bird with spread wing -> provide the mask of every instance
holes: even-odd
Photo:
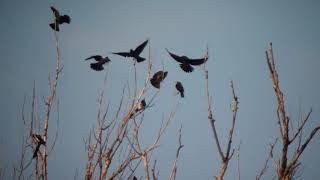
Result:
[[[141,62],[145,61],[145,58],[141,57],[140,55],[141,53],[144,49],[148,42],[148,40],[146,40],[135,49],[130,49],[130,51],[128,52],[121,52],[111,53],[114,54],[119,55],[125,57],[131,57],[137,61],[138,63]]]
[[[91,56],[85,59],[86,60],[94,59],[94,60],[98,62],[94,63],[91,63],[90,66],[93,70],[97,71],[101,71],[105,68],[102,66],[106,63],[109,63],[111,60],[107,57],[103,57],[100,55],[94,55],[92,56]]]
[[[55,17],[55,18],[54,22],[49,24],[49,25],[53,30],[58,31],[60,30],[59,25],[63,24],[64,23],[70,24],[71,20],[71,18],[67,15],[60,15],[59,11],[55,8],[52,6],[51,5],[51,9]]]
[[[208,58],[206,57],[198,59],[192,59],[186,56],[179,56],[170,52],[168,49],[166,49],[170,56],[176,61],[180,63],[180,66],[182,70],[188,73],[192,72],[195,69],[191,66],[198,66],[206,62]]]

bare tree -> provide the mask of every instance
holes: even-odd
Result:
[[[221,160],[221,165],[219,175],[215,177],[218,180],[222,180],[225,174],[228,167],[229,162],[231,159],[234,153],[234,149],[231,150],[232,139],[236,121],[238,106],[239,103],[238,98],[235,94],[233,83],[233,81],[230,82],[231,89],[233,101],[231,109],[232,111],[232,118],[231,120],[232,124],[230,128],[228,133],[228,137],[225,151],[223,151],[221,147],[220,142],[215,124],[216,121],[213,116],[212,109],[212,98],[209,93],[208,71],[205,67],[205,64],[203,68],[203,69],[205,77],[205,87],[207,99],[208,109],[208,117],[209,123],[213,132],[214,138]],[[207,51],[206,57],[208,60],[208,49]]]
[[[19,160],[19,166],[14,168],[14,176],[17,175],[17,179],[24,179],[25,174],[28,167],[34,162],[34,166],[33,173],[34,179],[40,179],[47,180],[47,158],[48,154],[52,151],[55,145],[57,139],[58,133],[58,126],[50,148],[48,148],[48,142],[47,144],[49,125],[49,121],[53,107],[56,103],[57,113],[57,127],[59,120],[59,112],[58,101],[56,101],[56,98],[58,83],[62,69],[61,64],[61,59],[59,46],[58,35],[56,31],[54,31],[55,44],[56,52],[56,64],[54,76],[54,79],[51,79],[50,73],[48,77],[49,87],[49,92],[45,100],[46,111],[44,117],[44,124],[42,128],[40,127],[41,123],[39,121],[36,108],[36,91],[35,82],[34,82],[31,108],[31,116],[30,121],[26,120],[26,116],[24,111],[25,107],[25,99],[22,108],[22,119],[26,130],[28,135],[23,135],[21,156]],[[32,158],[27,158],[27,147],[31,147],[33,154]],[[42,133],[38,132],[37,133],[37,129],[42,129]],[[41,151],[41,156],[39,159],[38,153],[39,155]],[[39,150],[42,146],[42,151]],[[28,176],[29,178],[32,174]]]
[[[306,115],[299,123],[296,129],[291,134],[289,126],[290,119],[286,112],[285,107],[284,96],[279,84],[279,78],[278,73],[276,69],[275,62],[273,54],[272,43],[270,43],[268,48],[266,52],[266,56],[268,67],[270,74],[274,91],[277,101],[277,122],[279,126],[280,135],[281,143],[281,157],[277,160],[274,161],[275,163],[277,174],[279,180],[289,180],[293,179],[297,172],[298,168],[301,164],[299,161],[302,154],[314,136],[320,128],[320,126],[314,127],[310,134],[306,138],[303,142],[302,137],[302,132],[312,112],[312,108]],[[262,176],[266,169],[269,158],[273,158],[272,153],[275,143],[271,145],[269,156],[266,162],[264,167],[261,172],[257,177],[258,180]],[[293,151],[291,158],[288,153],[289,150]],[[296,147],[293,146],[296,145]]]
[[[175,114],[179,104],[176,101],[170,111],[162,115],[162,120],[152,142],[147,145],[141,138],[141,134],[147,114],[154,105],[154,101],[160,90],[158,90],[148,97],[146,92],[149,91],[152,68],[151,48],[149,43],[148,62],[143,84],[140,88],[135,61],[133,65],[133,73],[134,82],[132,88],[129,83],[124,86],[115,111],[111,111],[109,101],[105,107],[105,89],[101,91],[97,98],[97,108],[96,127],[91,130],[85,144],[87,157],[85,175],[85,180],[98,179],[106,179],[110,180],[117,179],[134,179],[136,173],[139,168],[143,171],[143,178],[147,180],[154,179],[159,179],[159,171],[157,167],[158,159],[153,158],[155,151],[160,145],[160,141],[167,129]],[[22,109],[22,118],[24,125],[23,139],[18,163],[14,168],[14,179],[21,179],[29,178],[48,180],[47,157],[55,146],[58,135],[58,130],[56,130],[53,140],[49,145],[49,122],[51,122],[53,110],[57,108],[57,127],[59,122],[59,102],[57,98],[57,90],[62,69],[58,33],[54,31],[56,58],[55,70],[52,77],[50,73],[48,78],[49,86],[49,91],[47,96],[44,100],[46,110],[43,119],[39,119],[36,106],[37,100],[36,86],[34,82],[31,106],[31,115],[28,121],[25,112],[25,98]],[[267,172],[269,161],[273,160],[278,180],[290,180],[295,177],[299,167],[301,155],[319,130],[320,126],[315,126],[307,136],[303,136],[303,130],[312,112],[312,108],[292,131],[288,126],[292,123],[286,112],[283,92],[280,88],[278,75],[273,54],[271,42],[266,52],[267,63],[273,88],[277,101],[277,122],[279,127],[280,135],[270,146],[269,154],[261,169],[256,177],[257,180],[261,179]],[[213,139],[221,160],[219,171],[215,177],[218,180],[223,180],[235,151],[232,144],[236,124],[239,101],[236,95],[233,81],[230,81],[231,95],[232,99],[231,108],[231,126],[228,131],[225,148],[222,147],[213,113],[212,97],[209,91],[209,77],[205,62],[203,68],[205,83],[205,91],[207,99],[207,111],[209,124],[213,133]],[[178,142],[168,180],[175,180],[177,175],[178,161],[182,148],[182,125],[178,132]],[[277,144],[278,139],[281,140],[281,150],[279,159],[274,158],[274,148]],[[240,144],[237,151],[237,178],[240,180]],[[108,73],[104,80],[104,88],[108,83]],[[33,158],[29,158],[28,150],[32,150]],[[0,167],[0,177],[4,176],[4,170]],[[204,59],[208,60],[208,50]],[[148,98],[147,103],[144,98]]]
[[[155,172],[155,163],[151,169],[150,160],[155,149],[159,147],[161,138],[166,130],[176,111],[176,105],[173,107],[171,112],[165,117],[163,119],[153,143],[152,143],[143,148],[140,137],[141,128],[145,119],[144,115],[153,105],[153,101],[158,94],[159,91],[155,92],[154,94],[147,103],[144,101],[145,93],[150,85],[149,81],[150,81],[152,65],[150,44],[149,47],[147,71],[146,73],[143,88],[142,86],[138,92],[137,81],[136,63],[134,63],[134,83],[133,92],[131,94],[129,86],[124,87],[120,98],[118,107],[116,112],[113,113],[109,112],[109,103],[104,111],[102,104],[105,92],[101,91],[98,99],[97,128],[91,132],[86,142],[86,149],[88,158],[86,168],[85,179],[124,179],[133,177],[136,170],[139,167],[143,168],[144,176],[146,180],[152,179],[156,179]],[[125,101],[124,99],[126,90],[128,90],[128,97],[133,94],[133,99]],[[107,118],[107,114],[111,114],[115,114],[113,118]],[[179,153],[181,148],[180,147],[178,151]],[[176,158],[180,157],[178,154]]]

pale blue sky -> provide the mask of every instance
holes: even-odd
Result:
[[[183,124],[183,149],[179,160],[178,179],[209,179],[219,172],[219,159],[206,116],[206,104],[203,75],[198,67],[192,74],[183,73],[178,66],[166,53],[165,47],[178,54],[184,54],[195,58],[203,55],[208,44],[210,56],[208,64],[210,84],[210,91],[213,97],[214,112],[220,136],[225,139],[231,116],[229,106],[231,102],[229,80],[234,80],[236,93],[240,102],[234,140],[234,147],[242,140],[241,153],[241,179],[254,179],[258,171],[262,166],[267,155],[268,145],[278,135],[278,131],[275,117],[276,103],[268,72],[264,53],[269,42],[273,42],[274,51],[280,78],[281,87],[285,93],[286,107],[291,119],[295,121],[312,107],[313,111],[307,130],[320,123],[320,88],[319,84],[320,54],[320,3],[316,1],[277,1],[273,0],[263,1],[246,0],[240,1],[192,0],[142,0],[132,1],[128,0],[66,1],[31,1],[1,0],[0,5],[0,50],[1,56],[0,73],[1,89],[0,112],[2,116],[0,130],[0,165],[11,169],[11,163],[17,160],[22,131],[21,108],[25,94],[29,104],[32,93],[33,80],[36,82],[39,114],[43,118],[44,107],[42,97],[47,95],[47,84],[48,72],[53,72],[55,61],[54,36],[48,24],[51,20],[52,14],[49,7],[53,4],[63,14],[69,14],[72,20],[70,25],[63,25],[59,34],[64,68],[59,84],[58,95],[60,102],[60,135],[54,152],[49,158],[49,178],[54,179],[72,179],[76,168],[82,170],[85,165],[86,156],[84,150],[83,137],[87,136],[90,128],[94,126],[96,114],[96,97],[102,86],[105,72],[92,72],[88,63],[83,61],[86,57],[96,54],[110,55],[111,62],[107,70],[111,80],[106,92],[111,103],[115,104],[123,84],[130,79],[131,62],[109,54],[111,52],[129,50],[149,37],[154,63],[154,71],[162,68],[162,61],[168,73],[156,105],[146,114],[145,137],[146,142],[154,135],[154,130],[160,122],[160,118],[148,118],[155,114],[160,114],[169,110],[172,99],[179,100],[181,106],[161,142],[161,147],[155,155],[159,160],[161,177],[167,177],[170,164],[175,152],[177,131],[181,123]],[[319,134],[303,154],[303,179],[313,179],[319,175],[320,157],[318,153],[320,148]],[[180,80],[186,88],[185,99],[180,100],[174,93],[173,85],[176,80]],[[232,160],[225,179],[234,179],[236,171],[236,161]],[[50,123],[50,132],[53,133],[56,124]],[[138,65],[141,70],[146,68],[145,62]],[[267,180],[273,176],[268,173]],[[148,55],[144,50],[143,55]]]

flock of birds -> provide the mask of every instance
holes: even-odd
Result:
[[[168,53],[174,60],[178,62],[180,67],[184,72],[189,73],[193,72],[194,69],[193,66],[199,66],[207,61],[208,57],[201,58],[197,59],[193,59],[186,56],[180,56],[173,53],[166,49]],[[145,40],[142,44],[138,45],[135,49],[131,49],[126,52],[113,52],[112,54],[118,55],[127,58],[131,58],[138,63],[142,62],[146,60],[145,58],[140,56],[147,44],[149,40]],[[67,15],[60,15],[59,11],[55,8],[51,6],[51,9],[54,15],[54,22],[50,23],[49,25],[53,30],[58,31],[60,30],[60,25],[65,23],[70,24],[71,18]],[[96,62],[90,64],[91,69],[96,71],[100,71],[104,70],[104,64],[108,64],[111,60],[108,56],[104,57],[100,55],[92,55],[84,60],[95,60]],[[166,77],[168,73],[166,70],[165,72],[160,70],[160,71],[156,72],[150,80],[151,85],[156,88],[160,90],[160,84]],[[39,134],[33,134],[32,137],[36,143],[36,147],[33,156],[34,159],[36,157],[39,150],[41,144],[45,144],[45,142]],[[175,86],[177,90],[182,98],[184,97],[184,88],[181,82],[177,81]],[[140,111],[146,107],[146,103],[144,99],[139,102],[133,113]],[[131,114],[130,117],[131,118],[134,114]]]

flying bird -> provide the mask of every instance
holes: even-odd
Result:
[[[55,19],[53,23],[49,24],[49,25],[53,30],[58,31],[59,31],[59,25],[63,24],[64,23],[70,24],[71,20],[71,18],[67,15],[60,15],[59,11],[55,8],[52,6],[51,5],[51,9],[55,17]]]
[[[32,136],[33,140],[36,145],[36,147],[34,151],[33,158],[34,158],[36,157],[38,152],[40,148],[40,145],[44,145],[45,143],[45,142],[41,136],[42,135],[36,134],[32,134]]]
[[[141,57],[140,56],[141,53],[144,49],[148,42],[148,40],[145,41],[136,48],[135,50],[131,49],[130,50],[129,52],[121,52],[111,53],[114,54],[119,55],[125,57],[131,57],[135,59],[138,63],[141,62],[145,61],[145,58]]]
[[[202,64],[207,61],[208,58],[207,57],[198,59],[193,59],[189,58],[186,56],[179,56],[172,53],[166,49],[170,56],[175,60],[180,63],[180,66],[182,70],[188,73],[192,72],[195,69],[191,66],[197,66]]]
[[[97,71],[101,71],[105,68],[102,66],[106,63],[109,63],[111,61],[108,57],[104,57],[104,58],[100,55],[95,55],[91,56],[85,59],[86,60],[94,59],[94,60],[98,62],[94,63],[91,63],[90,66],[93,70]]]
[[[163,72],[164,71],[160,71],[156,72],[153,76],[150,81],[151,83],[154,87],[159,89],[160,88],[160,84],[166,77],[168,73],[167,71]]]
[[[179,82],[176,82],[176,88],[180,94],[183,99],[184,97],[184,89],[181,82],[177,81]]]

